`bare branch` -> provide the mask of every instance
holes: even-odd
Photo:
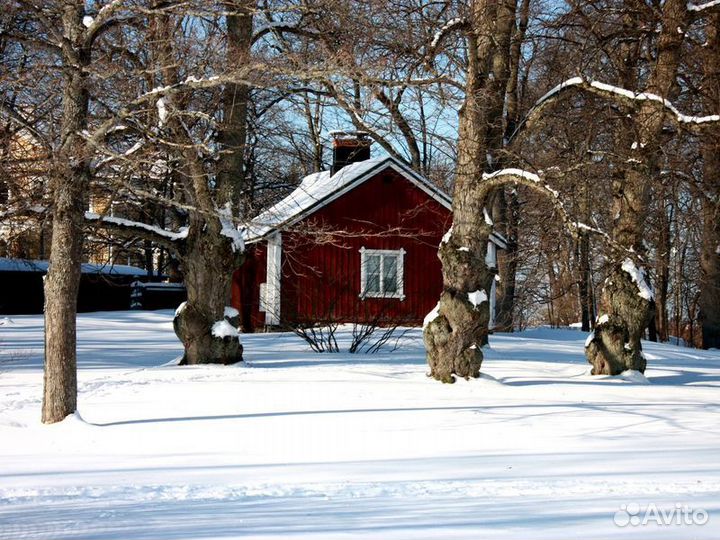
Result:
[[[510,184],[527,186],[534,191],[546,196],[558,213],[565,228],[573,238],[577,239],[581,231],[592,234],[598,237],[609,247],[624,252],[629,251],[614,241],[609,234],[604,231],[572,219],[565,208],[558,192],[547,183],[542,172],[535,173],[515,168],[508,168],[489,173],[483,173],[483,179],[485,187],[491,189]],[[562,173],[557,173],[556,176],[562,176]]]

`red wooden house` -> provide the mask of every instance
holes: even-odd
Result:
[[[392,323],[419,325],[436,304],[442,288],[441,266],[437,254],[438,246],[452,219],[450,199],[424,178],[394,158],[369,159],[369,144],[361,134],[336,134],[333,170],[310,175],[287,197],[254,219],[247,233],[247,260],[233,278],[233,305],[240,311],[243,330],[249,332],[268,327],[331,321]],[[488,250],[488,261],[494,264],[496,249],[506,247],[501,238],[493,235]],[[494,297],[491,293],[491,311],[494,307]]]

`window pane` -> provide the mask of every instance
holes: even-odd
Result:
[[[365,258],[366,272],[366,280],[365,293],[380,293],[380,255],[370,255]]]
[[[398,288],[397,261],[397,257],[393,256],[385,256],[383,260],[383,276],[384,292],[388,294],[393,294],[397,292]]]

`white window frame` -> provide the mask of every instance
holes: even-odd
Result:
[[[398,250],[389,250],[367,249],[363,246],[360,250],[361,257],[360,298],[394,298],[402,301],[405,299],[404,288],[404,257],[406,252],[402,247]],[[380,256],[380,292],[366,292],[367,280],[367,256]],[[396,292],[390,293],[384,292],[384,257],[389,257],[391,256],[397,259],[397,283]]]

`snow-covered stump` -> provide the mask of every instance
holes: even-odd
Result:
[[[237,311],[231,308],[226,308],[222,320],[214,321],[195,305],[188,303],[183,303],[178,309],[173,320],[173,325],[176,335],[184,345],[185,351],[180,365],[213,363],[222,364],[231,364],[243,361],[243,349],[238,331],[239,315]]]
[[[479,377],[483,356],[481,348],[487,342],[488,326],[490,317],[488,297],[486,291],[490,289],[495,273],[487,267],[485,260],[485,251],[487,247],[487,236],[479,241],[474,249],[457,244],[451,230],[440,245],[439,256],[442,261],[445,279],[444,288],[437,307],[426,317],[424,325],[424,341],[431,376],[442,382],[453,383],[458,376],[466,379]]]
[[[654,315],[653,296],[643,270],[636,267],[630,259],[626,259],[622,264],[617,265],[606,281],[603,291],[603,299],[608,313],[599,317],[595,330],[586,340],[585,351],[588,362],[593,366],[592,375],[617,375],[626,370],[633,370],[644,372],[646,367],[646,360],[642,352],[641,340],[644,332]]]

